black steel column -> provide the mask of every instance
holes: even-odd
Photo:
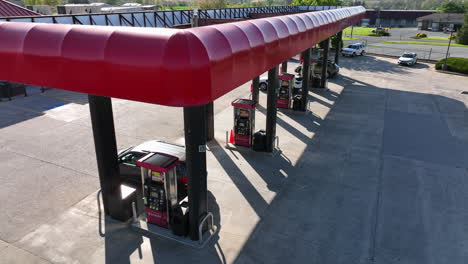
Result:
[[[258,103],[259,101],[259,76],[258,76],[254,78],[252,82],[252,100]]]
[[[276,134],[276,129],[277,107],[277,93],[279,84],[278,73],[278,66],[276,66],[268,71],[268,79],[267,102],[266,137],[266,152],[273,152],[274,146],[274,142]]]
[[[105,214],[122,221],[126,221],[123,211],[127,211],[132,208],[125,208],[122,202],[121,189],[120,190],[121,183],[119,173],[117,150],[114,126],[111,98],[102,96],[88,95],[89,104],[94,140],[98,169],[103,201],[104,209]]]
[[[281,67],[281,72],[283,73],[287,73],[288,61],[287,59],[286,61],[282,62]]]
[[[311,48],[309,48],[302,52],[303,63],[302,70],[302,78],[303,76],[302,87],[301,110],[306,112],[308,96],[311,76],[310,72]]]
[[[328,61],[329,49],[329,45],[330,39],[328,38],[321,43],[323,43],[322,48],[323,46],[322,66],[322,69],[320,83],[320,88],[326,88],[327,74]]]
[[[213,140],[214,138],[214,102],[211,102],[207,104],[205,108],[206,116],[206,140],[209,141]]]
[[[206,155],[206,109],[206,105],[200,105],[202,106],[184,107],[184,127],[185,133],[186,159],[188,187],[189,215],[190,230],[189,235],[192,240],[198,240],[198,227],[201,220],[206,214],[208,209],[207,200],[207,178]]]
[[[334,62],[337,64],[339,64],[339,56],[341,52],[342,36],[343,31],[341,31],[336,34],[337,37],[336,38],[337,43],[335,45],[335,57]]]

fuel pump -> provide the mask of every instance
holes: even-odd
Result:
[[[231,131],[231,137],[230,141],[236,145],[250,147],[252,146],[254,129],[255,129],[255,112],[256,102],[252,100],[246,99],[237,99],[231,103],[234,108],[234,127]]]
[[[174,234],[179,235],[186,235],[188,228],[188,216],[187,214],[188,204],[185,199],[180,199],[178,192],[176,167],[180,162],[177,157],[161,153],[150,153],[137,161],[137,165],[141,167],[141,172],[143,192],[143,197],[146,213],[146,222],[165,228],[171,229]]]
[[[290,109],[291,107],[292,98],[293,94],[294,76],[293,74],[284,73],[278,76],[280,83],[279,91],[277,99],[277,107],[280,108]]]

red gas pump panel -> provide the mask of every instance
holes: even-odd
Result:
[[[164,190],[163,185],[147,183],[144,187],[144,194],[147,202],[146,207],[146,216],[147,222],[163,227],[168,227],[168,222],[167,201],[166,194]]]
[[[293,94],[294,76],[293,74],[284,73],[278,76],[280,82],[277,100],[277,107],[279,108],[283,108],[287,109],[291,108],[292,96]]]
[[[160,153],[151,153],[137,161],[137,165],[143,169],[143,194],[146,213],[146,219],[148,223],[154,224],[162,227],[169,228],[169,213],[173,205],[177,203],[177,185],[176,181],[177,177],[175,170],[176,165],[179,163],[179,159],[176,157]]]
[[[255,116],[255,112],[256,102],[252,100],[246,99],[237,99],[231,103],[234,108],[234,127],[231,132],[232,138],[232,143],[242,146],[251,147],[252,145],[252,137],[254,132]]]

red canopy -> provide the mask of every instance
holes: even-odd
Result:
[[[0,24],[0,80],[4,80],[119,98],[171,106],[191,106],[209,103],[278,64],[360,20],[366,10],[362,7],[350,7],[325,11],[304,13],[187,29],[89,26],[75,25],[6,22]]]

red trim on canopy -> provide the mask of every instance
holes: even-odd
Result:
[[[262,73],[343,29],[358,22],[364,15],[365,11],[364,7],[351,7],[324,11],[304,13],[238,22],[188,29],[89,26],[75,25],[6,22],[0,24],[0,80],[4,80],[93,94],[171,106],[191,106],[209,103]]]

